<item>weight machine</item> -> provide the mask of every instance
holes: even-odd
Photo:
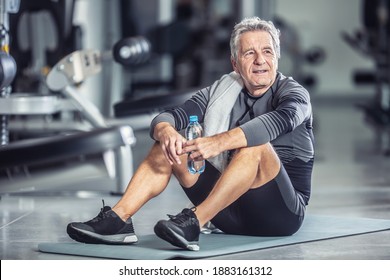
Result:
[[[58,62],[48,71],[44,83],[49,90],[50,94],[18,93],[13,93],[11,86],[17,72],[15,59],[9,54],[8,17],[9,13],[18,13],[21,1],[11,0],[0,0],[0,27],[1,35],[0,70],[0,83],[1,87],[0,108],[1,121],[0,170],[4,170],[11,182],[14,169],[19,168],[26,170],[31,166],[38,164],[56,162],[71,158],[102,153],[108,176],[114,181],[114,189],[111,193],[122,193],[132,175],[133,169],[133,160],[132,147],[136,141],[132,128],[128,125],[109,125],[95,105],[78,92],[78,86],[91,76],[100,72],[104,61],[113,59],[123,65],[130,66],[143,63],[149,59],[150,45],[148,41],[141,37],[126,38],[117,42],[111,51],[87,50],[77,50],[67,55]],[[15,115],[49,115],[58,113],[63,110],[76,110],[88,124],[80,131],[63,131],[58,135],[13,141],[9,140],[9,119]],[[5,180],[0,187],[0,193],[16,192],[21,190],[9,188]],[[34,186],[33,190],[39,190],[39,186]],[[61,4],[69,1],[56,1]],[[26,179],[30,179],[27,170]]]
[[[342,32],[342,37],[346,43],[361,54],[371,59],[374,63],[374,70],[359,69],[354,74],[354,80],[356,84],[361,85],[373,84],[375,88],[375,93],[371,102],[366,102],[357,106],[363,110],[367,120],[376,130],[378,138],[378,147],[383,147],[385,156],[390,156],[390,151],[389,147],[390,141],[390,133],[389,129],[390,123],[390,17],[390,5],[388,0],[364,0],[361,7],[363,27],[352,33]]]

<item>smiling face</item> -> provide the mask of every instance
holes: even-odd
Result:
[[[255,96],[259,96],[265,93],[271,86],[275,80],[277,71],[278,61],[274,48],[271,35],[268,32],[259,30],[260,31],[249,31],[241,34],[239,41],[237,54],[237,58],[235,61],[232,57],[232,63],[234,71],[240,74],[248,91]]]

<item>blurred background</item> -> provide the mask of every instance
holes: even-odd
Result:
[[[356,83],[354,75],[357,69],[374,70],[377,64],[373,57],[353,48],[341,34],[346,33],[352,37],[359,30],[378,29],[371,32],[379,33],[379,28],[373,23],[368,23],[364,1],[347,0],[340,3],[336,0],[312,1],[263,0],[259,1],[219,0],[198,1],[182,0],[109,0],[40,1],[3,1],[7,16],[7,3],[19,3],[20,7],[9,13],[9,28],[7,34],[10,53],[17,62],[16,75],[12,85],[12,92],[28,92],[51,93],[44,81],[49,70],[61,59],[73,51],[83,49],[96,49],[102,52],[110,51],[120,39],[140,36],[148,40],[151,46],[150,57],[145,63],[125,65],[103,60],[104,67],[100,73],[82,81],[77,87],[101,112],[104,117],[122,116],[132,113],[123,111],[127,101],[168,93],[172,95],[206,86],[226,72],[231,71],[229,46],[229,37],[234,24],[242,18],[255,15],[274,22],[281,31],[282,58],[280,62],[280,71],[287,75],[292,76],[309,89],[313,96],[321,98],[366,98],[372,87]],[[377,18],[377,12],[373,7],[372,16]],[[367,43],[360,36],[361,44]]]
[[[235,23],[244,17],[256,15],[262,18],[275,21],[282,33],[282,59],[280,63],[280,70],[287,75],[291,75],[308,86],[314,95],[328,97],[365,97],[371,89],[354,83],[353,74],[356,69],[374,68],[374,60],[353,50],[340,36],[341,32],[351,32],[364,27],[364,1],[354,0],[339,1],[281,0],[245,1],[225,0],[196,1],[182,0],[125,0],[97,1],[79,0],[75,3],[73,23],[81,28],[83,34],[80,38],[83,48],[96,48],[102,50],[110,49],[118,39],[133,36],[145,36],[152,41],[153,57],[148,64],[141,67],[122,68],[115,73],[121,73],[121,79],[117,79],[111,87],[112,104],[123,98],[142,97],[142,93],[155,95],[157,88],[161,93],[167,89],[183,89],[208,85],[222,74],[231,71],[228,45],[230,32]],[[103,101],[105,95],[102,91],[109,86],[102,86],[114,78],[95,78],[87,83],[96,85],[94,89],[85,92],[107,115],[112,109],[109,103]],[[102,75],[111,76],[112,72],[108,71]]]
[[[356,69],[374,68],[374,60],[353,50],[340,36],[342,32],[351,32],[364,27],[364,1],[356,0],[337,1],[333,0],[328,1],[322,0],[315,1],[305,0],[290,1],[286,0],[263,0],[259,1],[219,0],[200,1],[176,0],[89,1],[78,0],[76,4],[74,22],[83,28],[83,46],[89,48],[109,49],[120,38],[139,35],[145,36],[150,39],[155,53],[149,65],[134,69],[123,69],[123,89],[119,96],[137,94],[143,83],[150,81],[173,82],[172,86],[176,89],[204,86],[208,85],[222,74],[231,71],[229,46],[228,45],[230,33],[234,24],[244,17],[255,15],[268,20],[274,20],[281,32],[282,58],[280,62],[280,70],[287,75],[291,75],[308,86],[313,95],[328,97],[365,97],[371,89],[354,83],[353,74]]]
[[[278,70],[295,79],[309,90],[313,105],[316,146],[316,161],[313,176],[313,191],[309,213],[390,219],[389,130],[390,125],[389,0],[294,0],[20,0],[1,0],[0,19],[0,196],[2,258],[52,258],[31,250],[38,242],[68,240],[64,228],[69,221],[90,219],[98,210],[101,196],[112,205],[123,191],[134,170],[152,145],[148,129],[150,122],[157,113],[183,102],[198,89],[208,86],[222,75],[231,71],[229,41],[232,27],[244,17],[257,16],[273,22],[281,32],[281,57]],[[390,258],[389,248],[377,242],[390,239],[387,232],[317,245],[273,251],[272,258]],[[137,232],[148,233],[160,213],[178,212],[177,200],[184,207],[187,202],[183,194],[177,193],[178,183],[172,180],[166,194],[147,206],[143,213],[149,217],[148,221],[135,220]],[[266,258],[271,256],[260,252],[236,258]],[[14,234],[22,230],[31,232],[28,236]],[[337,250],[341,246],[347,246],[348,250]]]
[[[147,64],[136,67],[125,67],[118,65],[106,65],[101,74],[86,81],[81,90],[95,103],[106,117],[114,114],[112,105],[124,99],[144,97],[148,94],[206,86],[221,75],[231,70],[228,45],[230,33],[234,24],[244,17],[256,15],[268,20],[273,20],[281,31],[282,58],[280,62],[280,70],[287,75],[291,75],[309,88],[313,95],[324,97],[365,97],[370,89],[355,83],[352,75],[357,68],[373,68],[375,64],[372,59],[353,50],[339,35],[343,32],[351,32],[364,27],[364,1],[354,0],[339,1],[279,0],[274,1],[268,0],[255,1],[221,0],[196,1],[184,0],[94,0],[78,0],[76,1],[49,1],[53,7],[45,6],[45,1],[21,1],[21,8],[17,15],[11,13],[10,40],[10,50],[18,63],[18,73],[13,87],[14,91],[30,91],[38,73],[38,62],[27,61],[27,53],[32,61],[31,50],[32,44],[18,42],[17,37],[20,15],[25,10],[35,10],[35,14],[41,14],[43,24],[41,28],[45,28],[45,20],[52,23],[54,16],[53,30],[34,35],[48,38],[38,38],[31,35],[30,41],[41,40],[42,58],[35,58],[47,63],[40,68],[50,67],[71,51],[78,49],[87,49],[110,50],[119,39],[141,35],[149,39],[152,45],[152,57]],[[60,28],[66,40],[56,37],[55,28]],[[29,75],[22,73],[30,65]],[[45,58],[43,52],[49,53],[51,58]],[[63,6],[60,11],[52,10]],[[106,91],[110,90],[109,98]],[[24,81],[17,81],[23,77]]]

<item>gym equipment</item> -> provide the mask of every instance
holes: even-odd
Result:
[[[317,46],[313,46],[305,50],[302,46],[298,30],[288,23],[285,19],[276,16],[273,20],[276,27],[280,30],[281,52],[281,57],[278,68],[284,75],[291,76],[304,86],[310,90],[310,89],[315,87],[317,83],[317,77],[311,73],[307,73],[303,70],[305,65],[320,65],[326,58],[326,54],[324,48]]]
[[[101,60],[98,51],[78,51],[67,56],[58,63],[47,76],[47,84],[50,89],[54,91],[61,91],[69,99],[73,102],[75,106],[89,122],[94,129],[87,132],[75,133],[68,136],[63,135],[36,139],[31,139],[13,142],[0,147],[0,168],[10,168],[16,166],[25,166],[45,162],[51,162],[88,154],[104,153],[104,157],[108,173],[108,175],[116,180],[116,192],[121,193],[131,177],[133,169],[132,164],[133,161],[131,147],[135,142],[133,131],[130,126],[112,127],[108,126],[97,108],[90,102],[79,94],[75,89],[78,83],[82,82],[85,78],[96,73],[101,70]]]
[[[0,170],[5,170],[11,180],[12,169],[21,167],[26,170],[30,165],[55,162],[71,158],[94,154],[103,154],[104,161],[109,177],[115,181],[115,193],[122,193],[132,175],[133,169],[133,160],[131,147],[136,141],[131,127],[127,125],[108,125],[105,119],[93,103],[86,99],[77,91],[77,87],[87,78],[101,71],[102,63],[108,59],[113,59],[123,65],[130,66],[139,64],[149,60],[150,43],[141,37],[123,39],[116,43],[113,50],[104,52],[93,50],[85,50],[75,51],[66,56],[51,68],[46,77],[45,85],[51,94],[16,93],[9,94],[11,82],[16,71],[14,61],[8,54],[0,56],[1,61],[0,68],[3,72],[1,84],[7,88],[8,95],[0,100],[0,113],[5,115],[1,132],[4,136],[0,150]],[[8,138],[8,115],[32,115],[37,114],[42,115],[46,114],[51,115],[65,110],[76,110],[88,123],[81,132],[63,130],[60,135],[15,141],[10,142]],[[19,191],[9,189],[5,185],[0,192]],[[6,6],[2,1],[0,8],[11,6],[12,1],[8,1]],[[17,9],[3,11],[6,15],[11,11],[16,13]],[[41,17],[37,16],[35,21],[40,23]],[[38,1],[47,4],[51,1]],[[60,2],[66,4],[65,0]],[[7,22],[3,25],[7,27]]]
[[[0,126],[1,145],[6,145],[10,140],[9,120],[24,115],[29,115],[33,116],[49,114],[50,115],[59,112],[59,101],[57,96],[49,92],[44,82],[45,75],[60,57],[80,47],[80,28],[73,25],[73,15],[75,0],[61,0],[57,1],[39,0],[34,1],[2,0],[0,5],[1,9],[1,34],[2,48],[16,63],[13,70],[9,67],[5,68],[6,56],[1,56],[2,69],[7,71],[9,85],[3,85],[0,100],[0,113],[1,117]],[[12,48],[8,47],[11,42]],[[7,63],[8,67],[13,64]]]
[[[131,66],[146,63],[150,59],[151,45],[148,40],[142,37],[129,37],[118,41],[113,48],[112,54],[115,61],[124,66]]]
[[[133,94],[129,94],[124,100],[114,104],[114,111],[115,117],[121,118],[132,117],[143,114],[154,114],[181,104],[191,97],[197,90],[191,88],[181,89],[175,89],[174,83],[178,82],[174,78],[168,81],[152,80],[134,83],[131,86],[133,92],[138,90],[145,91],[158,91],[158,87],[167,87],[171,89],[168,92],[146,97],[134,98]],[[147,36],[148,40],[153,48],[153,53],[161,55],[168,54],[172,56],[174,63],[187,49],[191,44],[191,32],[186,19],[188,12],[185,12],[184,19],[180,18],[178,20],[167,25],[159,26],[151,30]],[[121,63],[122,59],[117,57],[116,53],[120,53],[118,47],[125,43],[133,43],[129,41],[125,41],[115,45],[114,50],[114,57],[117,62]]]
[[[272,237],[260,237],[236,235],[218,234],[201,234],[200,239],[200,245],[201,249],[198,251],[191,251],[181,250],[160,239],[154,235],[149,235],[139,236],[139,242],[132,245],[110,245],[73,243],[42,243],[37,246],[40,252],[72,255],[116,259],[175,259],[179,258],[184,259],[196,259],[231,254],[282,246],[324,240],[332,238],[345,237],[354,235],[386,230],[390,230],[390,221],[386,220],[362,218],[335,217],[327,216],[308,215],[305,220],[300,230],[292,236]]]
[[[362,9],[362,16],[363,28],[352,33],[342,32],[341,36],[349,46],[358,52],[374,61],[375,69],[371,70],[360,69],[355,72],[353,77],[356,84],[366,85],[372,83],[375,87],[375,94],[371,103],[357,104],[358,107],[362,109],[369,123],[373,125],[378,131],[385,131],[390,124],[390,22],[389,18],[390,14],[390,7],[387,0],[364,0],[361,5]],[[384,153],[386,155],[390,155],[390,148],[387,146]],[[389,137],[387,130],[385,137]]]
[[[0,55],[0,88],[5,88],[11,85],[16,73],[16,63],[12,56],[11,56],[7,53],[1,50]]]
[[[189,89],[185,90],[180,90],[172,91],[168,94],[161,94],[157,96],[147,97],[136,100],[126,99],[114,105],[115,116],[119,118],[131,117],[143,114],[148,114],[152,115],[160,112],[174,107],[182,104],[192,96],[196,93],[197,89]]]
[[[100,72],[102,68],[102,61],[111,56],[128,65],[137,64],[147,60],[149,48],[148,41],[140,37],[123,40],[118,43],[121,47],[114,48],[112,55],[96,50],[86,50],[76,51],[61,59],[52,69],[47,76],[46,83],[49,89],[56,92],[61,92],[85,118],[93,128],[91,131],[72,134],[68,136],[58,136],[39,139],[31,139],[14,142],[0,147],[0,169],[52,161],[57,161],[77,156],[103,152],[109,176],[116,180],[116,193],[122,193],[132,175],[133,169],[132,164],[133,160],[131,146],[136,142],[131,126],[116,126],[110,127],[95,105],[77,92],[77,86],[88,78]],[[61,108],[60,97],[53,97],[51,101]],[[32,100],[38,104],[40,97]],[[121,51],[124,47],[130,50],[125,52]],[[38,113],[43,113],[39,109],[35,108]],[[18,108],[19,112],[24,108]]]
[[[17,13],[20,5],[20,1],[5,0],[1,0],[0,5],[0,100],[3,98],[8,98],[11,90],[10,86],[16,74],[16,65],[15,61],[12,56],[9,55],[9,39],[8,32],[9,24],[8,15],[11,13]],[[0,110],[0,145],[6,144],[8,141],[8,116],[1,114],[3,110]]]
[[[95,129],[89,132],[74,133],[69,135],[61,135],[49,137],[16,141],[0,147],[0,169],[8,169],[15,167],[54,162],[77,157],[84,155],[97,154],[105,151],[114,150],[116,161],[114,179],[118,180],[117,185],[119,192],[126,186],[131,174],[121,170],[131,170],[132,156],[128,148],[136,142],[131,127],[125,126],[113,126]]]

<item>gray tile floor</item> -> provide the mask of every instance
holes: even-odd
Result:
[[[361,112],[355,108],[352,102],[333,103],[314,101],[317,155],[314,171],[312,197],[308,209],[308,213],[352,217],[362,217],[384,219],[390,219],[390,158],[383,155],[386,149],[388,133],[383,130],[380,134],[371,126],[367,125]],[[0,189],[6,186],[11,187],[36,188],[39,184],[52,186],[51,191],[41,192],[2,194],[0,202],[0,259],[85,259],[80,257],[41,253],[37,249],[37,244],[43,242],[71,242],[65,231],[66,224],[75,220],[86,220],[96,215],[100,208],[102,198],[108,206],[114,204],[118,198],[109,194],[110,181],[106,177],[101,177],[104,173],[100,162],[92,161],[76,166],[70,165],[65,169],[38,170],[27,180],[17,178],[12,181],[0,180]],[[213,259],[364,259],[390,259],[390,231],[380,232],[286,246],[218,257]],[[157,219],[165,218],[165,213],[176,213],[189,202],[178,188],[177,182],[172,180],[165,193],[147,204],[133,220],[138,234],[152,233],[152,228]],[[151,143],[145,130],[136,131],[137,144],[134,148],[136,166],[141,160]],[[73,191],[84,187],[88,191]]]

